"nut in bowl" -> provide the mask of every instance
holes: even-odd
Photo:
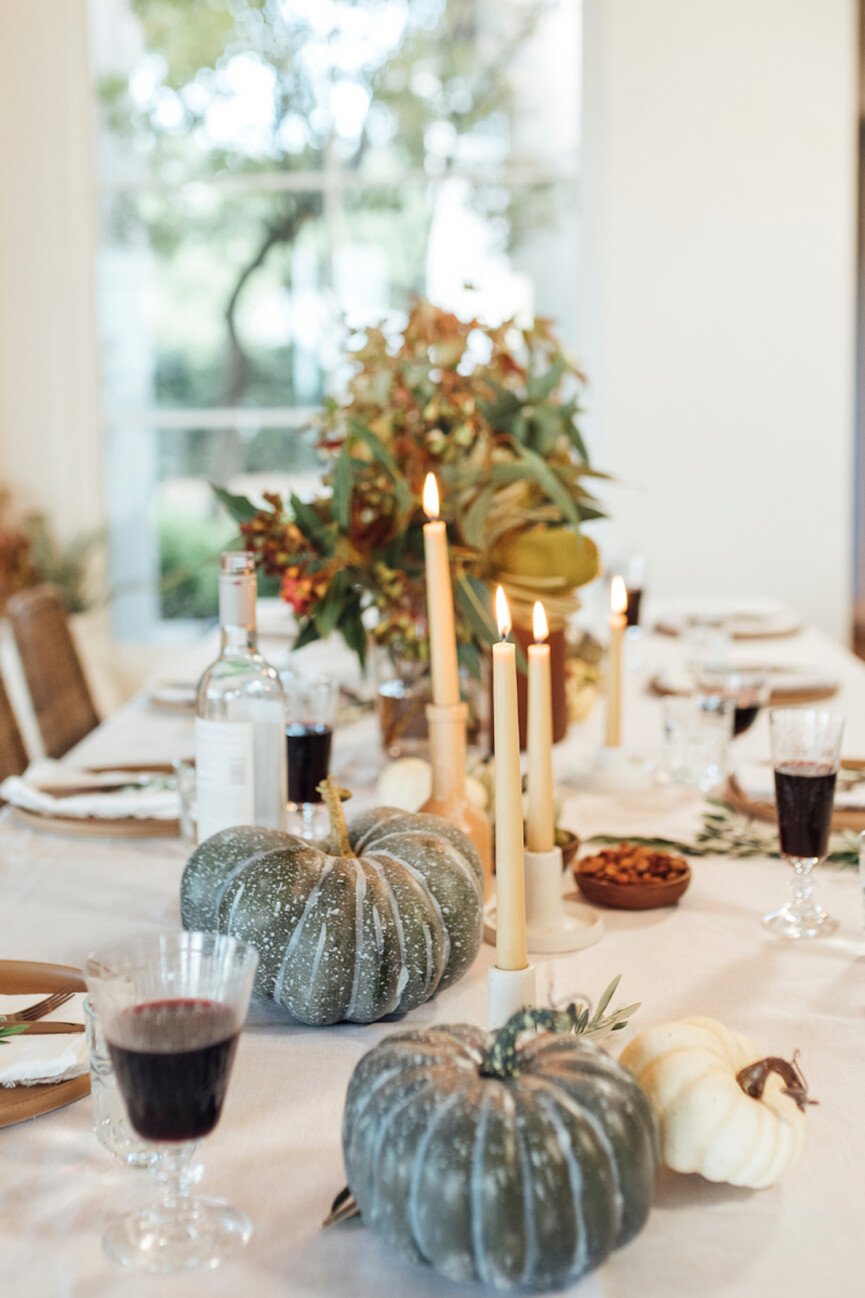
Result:
[[[684,858],[645,846],[622,841],[620,845],[603,848],[599,853],[576,860],[573,866],[575,881],[586,899],[594,904],[623,909],[651,909],[676,904],[692,881],[690,868]]]

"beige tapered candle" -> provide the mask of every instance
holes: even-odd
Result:
[[[523,824],[515,646],[506,640],[512,626],[510,612],[503,589],[498,586],[496,594],[496,614],[501,641],[493,646],[493,684],[495,783],[496,938],[496,967],[503,970],[526,969],[528,962],[526,935]]]
[[[619,575],[614,575],[611,584],[611,611],[609,623],[610,633],[608,681],[605,742],[607,747],[617,747],[621,745],[622,690],[622,659],[624,635],[627,623],[627,592],[623,578]]]
[[[528,791],[526,845],[531,852],[549,852],[555,845],[554,791],[552,757],[552,704],[550,662],[550,647],[545,642],[549,633],[545,610],[539,601],[533,607],[533,632],[535,643],[528,647],[527,755]]]
[[[441,707],[454,706],[460,702],[454,611],[445,521],[439,519],[439,492],[434,474],[428,473],[425,481],[423,495],[423,507],[430,521],[423,528],[424,539],[428,628],[432,677],[432,694],[434,705]]]

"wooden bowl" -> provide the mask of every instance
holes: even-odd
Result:
[[[664,907],[676,904],[689,887],[691,880],[691,868],[686,866],[686,872],[669,881],[620,883],[588,874],[581,874],[578,860],[573,867],[574,877],[579,889],[590,903],[607,907],[632,910],[644,910]]]
[[[564,868],[567,869],[572,867],[581,844],[580,838],[572,831],[564,829],[559,829],[556,836],[564,836],[565,841],[561,843],[556,844],[561,847]]]

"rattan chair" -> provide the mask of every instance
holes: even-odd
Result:
[[[7,613],[14,635],[47,757],[60,758],[98,725],[99,721],[71,634],[67,614],[57,591],[51,586],[41,586],[20,592],[7,601]]]
[[[12,709],[4,683],[0,677],[0,782],[10,776],[20,774],[28,765],[28,758],[15,715]]]

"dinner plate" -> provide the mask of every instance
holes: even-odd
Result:
[[[177,711],[186,712],[194,710],[197,697],[197,684],[189,681],[161,681],[153,684],[146,691],[146,697],[149,704],[153,707],[170,711]]]
[[[831,698],[839,691],[840,682],[816,669],[778,664],[755,664],[742,665],[734,663],[729,666],[730,672],[757,673],[768,676],[771,690],[768,706],[781,706],[813,703]],[[690,674],[672,669],[657,673],[649,682],[650,691],[660,696],[684,696],[693,692]]]
[[[724,789],[724,800],[745,816],[770,823],[777,824],[777,813],[774,801],[765,800],[752,797],[741,786],[735,776],[730,775]],[[847,830],[857,832],[865,832],[865,808],[843,807],[836,806],[833,810],[831,822],[831,830],[837,832]]]
[[[131,838],[176,837],[180,835],[180,818],[164,819],[123,816],[113,819],[105,817],[74,817],[39,812],[7,804],[7,812],[19,822],[44,831],[66,835],[90,837],[120,837]],[[164,763],[115,763],[102,766],[89,766],[85,769],[94,774],[103,774],[127,771],[131,774],[173,774],[173,765]]]
[[[0,1087],[0,1128],[48,1113],[73,1102],[88,1094],[90,1090],[90,1076],[87,1072],[81,1076],[52,1083],[45,1083],[28,1086]],[[0,991],[10,994],[34,993],[35,999],[65,987],[86,990],[86,984],[80,969],[60,964],[13,960],[0,960]]]
[[[798,633],[801,628],[801,619],[793,610],[782,607],[717,613],[718,625],[735,640],[753,640],[786,637]],[[689,614],[661,618],[656,624],[655,631],[670,636],[681,636],[687,631]],[[716,617],[711,610],[702,615],[696,608],[690,617]]]

